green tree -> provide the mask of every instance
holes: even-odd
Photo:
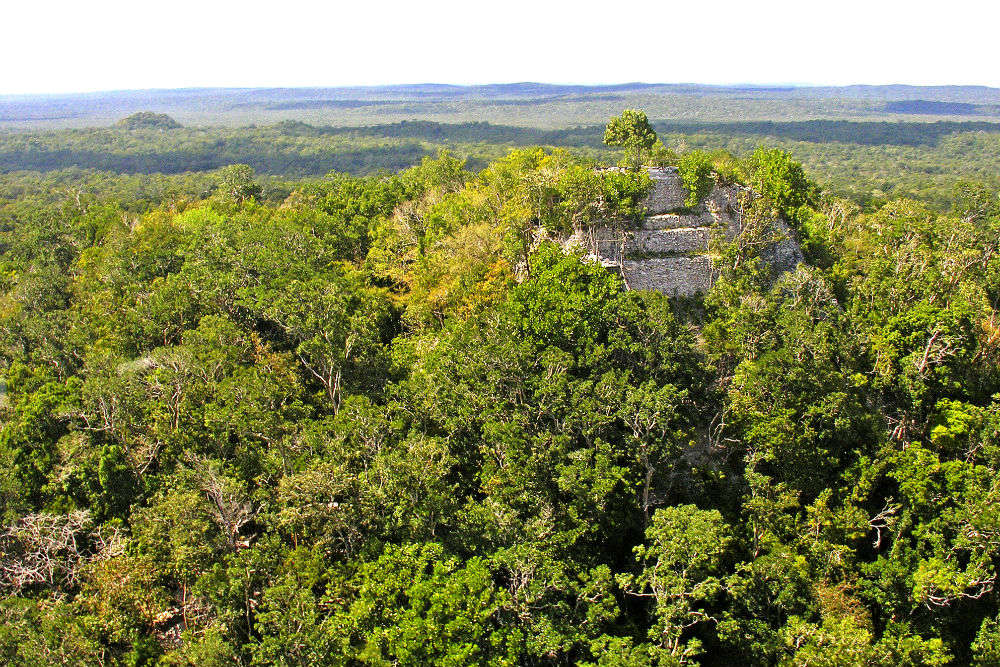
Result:
[[[744,169],[747,179],[747,184],[755,193],[764,197],[787,220],[799,224],[804,213],[804,207],[815,203],[818,192],[817,186],[808,179],[801,165],[793,160],[790,154],[779,149],[767,149],[760,147],[747,159]]]
[[[631,109],[625,109],[620,116],[612,118],[607,124],[604,135],[604,144],[611,146],[619,146],[624,149],[626,161],[632,170],[636,171],[641,167],[645,155],[651,151],[657,140],[657,136],[645,113],[639,110]]]
[[[713,163],[710,155],[702,151],[693,150],[686,153],[681,157],[678,166],[683,185],[688,193],[684,204],[690,208],[698,207],[710,193],[715,184],[713,177]]]
[[[263,188],[255,181],[253,168],[244,164],[234,164],[220,170],[218,183],[216,187],[216,193],[219,200],[229,204],[239,205],[247,201],[260,197]]]
[[[619,575],[619,582],[629,594],[650,600],[655,620],[648,632],[648,638],[653,647],[653,654],[662,653],[667,656],[660,664],[692,664],[701,649],[701,641],[690,636],[691,629],[699,624],[713,620],[703,606],[721,591],[722,583],[715,575],[719,572],[731,540],[721,514],[714,510],[699,510],[693,504],[658,509],[646,531],[646,542],[635,549],[636,556],[643,567],[638,575]]]

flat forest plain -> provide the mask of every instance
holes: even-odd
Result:
[[[602,142],[604,123],[624,108],[642,108],[669,149],[725,150],[742,157],[761,145],[787,150],[826,191],[873,207],[897,197],[915,198],[944,210],[960,181],[977,181],[995,190],[1000,184],[1000,90],[982,87],[849,86],[840,88],[624,84],[608,86],[571,86],[525,83],[465,87],[433,84],[355,88],[228,89],[128,91],[56,96],[0,96],[0,172],[33,171],[59,178],[57,171],[83,169],[122,174],[178,174],[213,170],[235,162],[250,164],[260,176],[295,180],[324,175],[333,170],[365,175],[380,170],[398,171],[445,147],[468,159],[471,167],[481,167],[516,146],[539,145],[559,146],[600,159],[610,155]],[[173,129],[125,129],[116,123],[140,110],[167,114],[183,127]]]

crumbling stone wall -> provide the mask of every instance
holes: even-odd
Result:
[[[689,296],[707,291],[711,287],[713,274],[713,262],[707,255],[697,255],[689,257],[677,257],[655,258],[634,261],[625,260],[620,268],[628,289],[656,290],[672,296]]]
[[[747,191],[739,186],[715,186],[697,211],[684,209],[687,193],[676,168],[649,169],[653,187],[645,203],[649,214],[637,229],[625,231],[599,226],[586,231],[579,231],[564,242],[565,246],[582,248],[589,258],[613,270],[620,271],[629,289],[654,289],[673,296],[691,296],[709,290],[716,273],[710,253],[710,243],[714,235],[719,234],[732,241],[742,230],[741,204]],[[801,251],[786,223],[780,220],[772,220],[772,228],[779,240],[764,251],[761,256],[779,273],[794,269],[803,259]]]
[[[684,207],[687,196],[687,191],[683,186],[678,170],[674,167],[656,168],[647,170],[653,182],[653,187],[645,202],[648,213],[652,215],[667,213]]]

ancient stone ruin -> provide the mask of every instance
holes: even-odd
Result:
[[[621,273],[628,288],[657,290],[672,296],[692,296],[707,291],[718,274],[711,251],[714,239],[730,242],[743,232],[743,210],[752,194],[737,185],[715,186],[704,202],[693,210],[685,207],[686,192],[677,168],[649,169],[654,186],[645,203],[648,213],[639,228],[623,230],[599,226],[573,234],[564,244],[568,248],[575,246],[583,249],[587,257]],[[769,222],[774,240],[761,254],[777,274],[790,270],[803,260],[801,251],[786,223],[780,220]]]

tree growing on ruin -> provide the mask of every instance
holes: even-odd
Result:
[[[619,146],[625,149],[625,164],[632,170],[638,170],[643,163],[644,156],[648,155],[657,141],[657,136],[645,113],[639,110],[631,109],[625,109],[620,116],[612,118],[606,126],[604,137],[604,144],[611,146]]]
[[[685,201],[685,206],[692,208],[699,206],[710,193],[715,183],[713,176],[713,165],[711,156],[703,151],[694,150],[687,153],[680,159],[678,168],[684,187],[688,194]]]

